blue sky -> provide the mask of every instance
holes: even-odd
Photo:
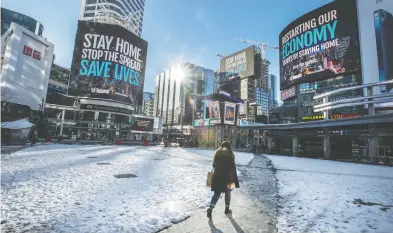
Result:
[[[305,13],[332,1],[329,0],[202,0],[146,0],[142,37],[149,42],[145,87],[145,91],[154,91],[155,76],[159,73],[182,61],[186,61],[215,70],[219,68],[219,61],[215,55],[218,51],[221,55],[226,55],[249,46],[234,39],[238,37],[263,42],[273,45],[278,45],[278,37],[281,30],[292,21]],[[77,23],[80,12],[81,0],[2,0],[2,6],[32,17],[44,24],[44,36],[51,42],[55,44],[55,50],[56,58],[55,63],[70,68]],[[267,59],[271,61],[270,73],[279,75],[278,50],[267,49],[266,54]]]

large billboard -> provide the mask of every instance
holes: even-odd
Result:
[[[321,79],[337,75],[360,70],[359,45],[358,26],[357,19],[356,0],[349,0],[345,1],[335,1],[317,9],[301,17],[290,24],[281,32],[279,37],[280,45],[280,65],[281,89],[285,89],[294,84],[310,80]]]
[[[224,119],[224,124],[234,125],[235,123],[235,116],[236,104],[234,103],[225,102],[225,109],[224,114],[225,112]]]
[[[220,112],[220,106],[219,101],[213,101],[208,103],[209,119],[211,124],[217,124],[221,123]]]
[[[360,35],[360,44],[362,59],[362,65],[363,83],[365,84],[393,80],[393,0],[358,0],[359,27]],[[393,85],[387,85],[380,87],[375,87],[374,94],[385,93],[393,93]],[[393,103],[388,103],[389,106],[393,106]]]
[[[131,126],[130,129],[136,131],[143,131],[152,132],[153,130],[154,123],[154,119],[152,118],[136,117],[132,117],[130,122]]]
[[[143,101],[143,88],[145,76],[146,57],[148,44],[147,42],[121,26],[85,21],[79,21],[76,35],[69,89],[69,95],[117,100],[132,105],[142,105]]]
[[[296,86],[294,86],[290,88],[285,90],[281,91],[281,100],[285,100],[290,98],[296,95]]]
[[[224,82],[239,77],[241,78],[246,77],[253,76],[255,71],[254,70],[254,62],[255,58],[254,53],[254,45],[247,48],[220,59],[220,71],[221,73],[220,82]]]
[[[353,74],[342,76],[338,76],[336,77],[318,81],[303,83],[299,85],[299,94],[301,95],[310,93],[314,93],[321,94],[321,93],[331,91],[336,89],[359,85],[361,84],[361,74],[357,73],[358,74]]]
[[[239,80],[240,81],[231,82],[225,83],[227,84],[220,85],[219,89],[229,93],[239,98],[241,98],[241,81]]]

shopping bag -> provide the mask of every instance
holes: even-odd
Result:
[[[235,188],[235,184],[233,181],[231,184],[230,182],[227,186],[227,188],[231,191],[233,191]]]
[[[212,168],[211,172],[208,172],[207,177],[206,186],[211,187],[212,181],[213,172],[214,172]]]

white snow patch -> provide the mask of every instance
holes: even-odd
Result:
[[[213,151],[177,148],[110,146],[91,146],[50,144],[31,147],[14,153],[12,158],[2,159],[1,168],[1,200],[2,204],[1,219],[8,221],[0,226],[2,231],[11,230],[37,232],[43,231],[58,232],[99,232],[155,232],[172,224],[188,218],[196,208],[205,208],[208,204],[212,195],[210,189],[206,185],[206,176],[211,167],[213,156]],[[113,175],[126,173],[139,176],[131,179],[117,179]],[[250,156],[235,153],[244,162],[243,156]],[[106,166],[96,165],[104,162],[111,164]]]
[[[278,232],[333,232],[337,233],[358,232],[374,232],[385,233],[392,232],[393,226],[393,208],[382,210],[383,206],[376,205],[370,206],[353,204],[354,199],[360,199],[366,202],[372,202],[387,206],[393,206],[393,168],[377,166],[311,159],[281,156],[268,156],[272,161],[274,166],[278,169],[286,169],[277,171],[277,175],[280,199],[279,203]]]

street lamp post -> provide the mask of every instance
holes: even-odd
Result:
[[[271,95],[271,89],[269,86],[268,92],[267,111],[267,124],[269,124],[270,113],[270,109],[271,105],[270,107]]]
[[[184,117],[183,111],[184,109],[184,88],[181,84],[180,90],[181,106],[181,130],[180,141],[180,145],[183,146],[183,133]]]

